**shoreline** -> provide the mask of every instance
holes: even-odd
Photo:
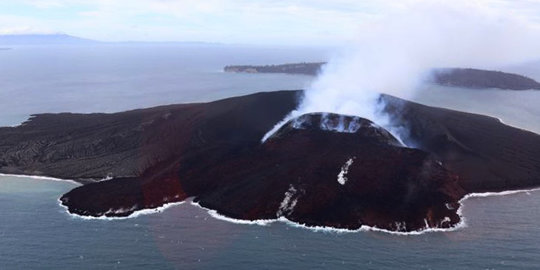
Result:
[[[0,173],[0,177],[8,177],[25,178],[29,178],[39,180],[55,181],[60,182],[66,182],[78,185],[78,186],[82,186],[83,184],[75,180],[69,179],[64,179],[52,177],[45,176],[31,175],[14,174],[10,174]]]
[[[87,216],[76,214],[69,212],[68,207],[64,205],[59,197],[57,201],[60,207],[64,209],[65,213],[69,216],[74,219],[89,220],[104,220],[108,221],[123,220],[132,219],[141,216],[154,214],[161,213],[170,208],[176,206],[184,204],[186,200],[183,201],[167,203],[161,206],[154,208],[147,208],[139,210],[134,211],[134,212],[127,216],[121,217],[109,217],[104,215],[100,216]]]
[[[457,211],[461,221],[451,228],[435,228],[427,227],[421,230],[407,232],[393,231],[365,225],[363,225],[358,229],[354,230],[322,226],[310,226],[292,221],[284,217],[280,217],[275,219],[245,220],[231,218],[220,214],[215,210],[203,207],[199,203],[193,202],[193,196],[182,201],[167,203],[156,208],[148,208],[135,211],[127,217],[114,217],[100,216],[96,217],[90,216],[86,216],[70,213],[67,207],[58,199],[59,205],[64,209],[66,214],[72,218],[84,220],[103,220],[110,221],[131,219],[146,215],[161,213],[170,208],[188,203],[193,206],[206,211],[209,216],[215,219],[234,224],[245,225],[249,225],[268,226],[274,223],[282,223],[291,227],[309,230],[314,232],[333,233],[348,233],[371,232],[376,232],[385,233],[393,235],[406,236],[416,236],[428,233],[441,233],[457,231],[468,227],[467,223],[467,219],[463,214],[464,203],[467,199],[474,198],[480,198],[502,196],[540,191],[540,187],[531,189],[512,190],[497,192],[473,193],[468,194],[459,200],[460,206]]]
[[[267,226],[273,223],[280,222],[292,227],[305,229],[317,232],[341,233],[374,232],[381,232],[396,235],[410,236],[415,235],[421,235],[426,233],[443,232],[451,232],[467,227],[466,218],[462,213],[465,200],[472,198],[480,198],[510,195],[540,191],[540,187],[537,188],[513,190],[509,190],[497,192],[469,193],[459,200],[460,206],[457,212],[461,219],[461,221],[451,228],[427,228],[420,230],[408,232],[404,232],[394,231],[363,225],[359,229],[353,230],[322,226],[309,226],[289,220],[283,216],[275,219],[261,220],[244,220],[231,218],[220,214],[215,210],[203,207],[199,204],[194,202],[192,197],[178,202],[171,202],[155,208],[147,208],[135,211],[129,215],[124,217],[108,217],[104,215],[95,217],[93,216],[87,216],[70,213],[67,207],[57,198],[58,203],[70,217],[85,220],[106,220],[110,221],[136,218],[140,216],[161,213],[170,208],[176,206],[189,202],[190,204],[206,211],[208,215],[215,219],[235,224]],[[66,179],[44,176],[10,174],[0,173],[0,177],[30,178],[30,179],[72,183],[78,186],[83,184],[70,179]]]

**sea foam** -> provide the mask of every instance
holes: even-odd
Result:
[[[206,210],[209,215],[216,219],[232,223],[238,224],[251,225],[255,225],[266,226],[277,221],[276,219],[270,219],[248,220],[244,220],[231,218],[220,214],[215,210],[209,209],[202,206],[198,203],[191,200],[190,203],[192,205],[200,208],[201,209]]]
[[[185,203],[185,201],[167,203],[161,206],[156,208],[146,209],[137,210],[127,216],[121,217],[111,217],[103,215],[99,216],[87,216],[70,213],[67,206],[63,205],[60,199],[57,200],[59,204],[65,211],[69,216],[75,219],[92,220],[106,220],[110,221],[119,220],[123,220],[135,218],[145,215],[155,214],[157,213],[161,213],[170,208],[176,206],[181,205]],[[110,209],[110,210],[106,212],[112,211],[112,212],[124,210],[126,209],[122,209],[114,210]],[[132,209],[127,209],[130,210]]]
[[[68,208],[62,204],[58,198],[59,205],[63,208],[68,215],[74,218],[86,220],[122,220],[134,218],[145,215],[160,213],[171,207],[181,205],[187,201],[192,205],[204,210],[212,217],[216,219],[235,224],[252,225],[267,226],[273,223],[280,222],[292,227],[306,229],[316,232],[335,233],[381,232],[394,235],[409,236],[421,235],[426,233],[451,232],[459,230],[467,227],[466,218],[463,213],[464,202],[470,198],[481,198],[495,196],[502,196],[523,193],[529,194],[531,192],[540,191],[540,188],[533,189],[513,190],[498,192],[472,193],[466,195],[459,200],[460,206],[457,211],[460,221],[454,226],[450,228],[434,228],[427,226],[421,230],[407,232],[395,231],[379,228],[375,226],[362,225],[359,229],[351,229],[337,228],[325,226],[312,226],[292,221],[283,216],[273,219],[246,220],[231,218],[220,214],[215,210],[209,209],[202,206],[198,203],[193,201],[193,198],[188,198],[184,201],[168,203],[156,208],[138,210],[125,217],[113,217],[101,216],[95,217],[89,216],[85,216],[69,213]],[[48,177],[36,176],[28,176],[0,174],[0,176],[26,177],[38,179],[58,181],[65,181],[67,180]]]
[[[474,193],[468,194],[458,201],[461,204],[457,211],[457,213],[460,218],[460,222],[450,228],[436,228],[428,227],[415,231],[406,232],[394,231],[380,228],[373,226],[362,225],[360,228],[352,230],[352,229],[337,228],[325,226],[310,226],[300,223],[292,221],[282,216],[276,219],[246,220],[235,219],[218,214],[217,211],[206,208],[195,202],[191,202],[192,205],[207,211],[210,216],[217,219],[232,223],[238,224],[257,225],[266,226],[276,222],[281,222],[293,227],[311,230],[315,232],[334,233],[347,233],[370,232],[378,232],[402,236],[415,236],[427,233],[436,233],[453,232],[467,227],[466,219],[463,213],[463,202],[469,198],[511,195],[521,193],[528,193],[534,191],[540,191],[540,187],[535,189],[517,190],[498,192]]]
[[[417,231],[405,232],[393,231],[365,225],[362,225],[359,229],[351,230],[352,229],[337,228],[325,226],[310,226],[300,223],[292,221],[282,216],[278,218],[274,219],[244,220],[231,218],[220,214],[215,210],[209,209],[202,206],[198,203],[192,201],[191,205],[195,206],[207,211],[210,216],[216,219],[236,224],[251,225],[267,226],[273,223],[280,222],[292,227],[310,230],[315,232],[334,233],[343,233],[374,232],[381,232],[396,235],[419,235],[432,232],[448,232],[457,230],[465,226],[464,222],[460,222],[455,226],[451,228],[428,228]],[[458,210],[459,215],[460,210]]]

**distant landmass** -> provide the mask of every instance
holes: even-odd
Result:
[[[77,37],[65,34],[16,34],[12,35],[0,35],[0,46],[27,45],[35,45],[76,44],[87,44],[98,43],[98,41],[82,38]]]
[[[245,65],[237,65],[225,66],[224,69],[225,72],[235,72],[258,73],[279,73],[294,74],[313,75],[317,75],[320,71],[325,62],[317,62],[313,63],[297,63],[274,65],[265,65],[261,66]]]
[[[0,35],[0,46],[30,45],[81,45],[104,44],[131,44],[148,45],[157,44],[161,45],[166,44],[175,44],[199,46],[211,46],[220,45],[220,43],[216,43],[193,41],[180,42],[170,41],[157,42],[137,41],[107,42],[100,41],[78,37],[65,34],[15,34],[11,35]]]
[[[519,90],[540,89],[540,83],[526,76],[498,71],[494,71],[466,68],[443,68],[432,70],[432,76],[429,77],[428,82],[447,86],[482,89],[487,88],[495,88],[513,90]],[[293,63],[277,65],[229,65],[224,67],[224,72],[264,73],[280,73],[310,75],[315,76],[319,74],[322,68],[326,63],[324,62],[315,62],[311,63]]]
[[[434,69],[432,73],[432,81],[440,85],[473,88],[496,88],[516,90],[540,89],[540,83],[530,78],[521,75],[496,71],[491,71],[467,68],[447,68],[445,69]]]

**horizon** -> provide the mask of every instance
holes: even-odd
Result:
[[[48,0],[23,0],[16,3],[0,3],[0,35],[21,34],[66,34],[106,42],[196,42],[238,44],[297,45],[314,44],[329,46],[348,44],[364,33],[368,33],[372,26],[390,18],[404,15],[420,7],[431,6],[434,2],[408,0],[397,3],[393,1],[362,1],[341,0],[330,3],[326,1],[259,1],[255,3],[244,0],[214,0],[202,2],[187,0],[163,0],[159,1],[141,0],[130,1]],[[455,1],[447,8],[457,8],[475,10],[509,19],[518,20],[528,27],[534,29],[540,29],[540,4],[529,1],[491,0],[480,0],[473,3],[465,1]],[[442,4],[442,0],[434,3]]]
[[[106,41],[94,39],[86,38],[88,37],[74,35],[67,33],[62,32],[50,33],[28,32],[30,33],[20,33],[4,34],[0,34],[0,38],[3,37],[64,37],[77,39],[82,41],[86,41],[94,43],[190,43],[213,44],[221,44],[228,45],[230,44],[215,42],[207,42],[194,40],[192,41],[138,41],[134,40],[118,41]]]
[[[73,35],[69,33],[57,32],[59,33],[24,33],[0,34],[0,46],[48,45],[67,45],[71,44],[82,45],[118,45],[127,44],[150,45],[190,45],[213,46],[230,46],[251,47],[266,48],[264,47],[275,48],[305,48],[328,51],[338,48],[338,45],[291,44],[264,44],[242,43],[234,43],[218,42],[194,40],[178,41],[171,40],[157,41],[122,40],[120,41],[109,41],[93,39],[82,36]],[[49,37],[55,38],[52,43],[50,43],[44,39]],[[1,43],[3,42],[5,38],[9,39],[7,43]],[[65,40],[62,39],[58,40],[56,38],[65,38]]]

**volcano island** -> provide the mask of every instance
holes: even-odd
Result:
[[[397,128],[407,128],[409,134],[400,141],[387,130],[364,118],[323,112],[306,114],[292,119],[265,141],[261,141],[266,132],[296,108],[303,91],[276,91],[237,97],[206,103],[172,105],[108,114],[74,114],[68,113],[35,115],[20,126],[0,128],[0,173],[50,176],[79,181],[82,185],[61,196],[60,201],[72,214],[95,217],[126,217],[135,212],[189,199],[224,216],[244,220],[267,220],[284,219],[308,226],[322,226],[354,230],[366,226],[387,230],[404,232],[455,227],[461,220],[459,214],[460,200],[468,193],[530,188],[540,186],[540,135],[508,126],[491,117],[426,106],[387,95],[381,95],[379,100]]]

